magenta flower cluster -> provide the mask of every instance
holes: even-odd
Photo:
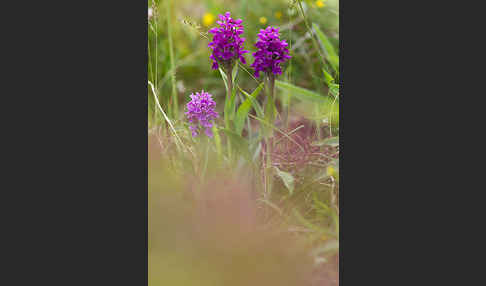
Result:
[[[217,69],[221,66],[227,73],[233,66],[235,61],[239,60],[246,65],[244,54],[249,52],[243,48],[245,38],[239,36],[244,32],[241,19],[232,19],[229,11],[223,15],[219,15],[220,21],[216,21],[219,27],[210,29],[209,33],[213,34],[213,39],[208,45],[212,50],[210,57],[213,63],[212,68]],[[255,76],[259,78],[259,73],[263,72],[268,75],[275,74],[282,74],[282,70],[280,65],[290,58],[286,40],[280,40],[279,28],[268,27],[264,30],[262,29],[258,35],[258,40],[255,45],[258,49],[253,55],[255,60],[251,66],[255,71]],[[187,111],[185,113],[189,122],[189,127],[194,137],[198,136],[201,129],[205,129],[205,134],[209,137],[213,137],[211,129],[213,125],[213,121],[220,116],[215,110],[216,104],[209,93],[202,91],[190,95],[191,100],[187,105]]]
[[[268,26],[265,30],[261,29],[258,35],[258,40],[255,46],[259,49],[253,55],[255,59],[254,63],[250,65],[255,69],[255,76],[258,77],[260,72],[278,74],[282,74],[282,70],[280,64],[291,58],[287,47],[288,45],[285,40],[280,40],[279,28],[276,28]]]
[[[187,111],[185,113],[190,124],[189,128],[190,128],[193,137],[196,137],[200,128],[205,128],[205,134],[209,137],[213,136],[211,129],[213,125],[212,121],[220,116],[218,114],[215,110],[216,102],[212,99],[212,95],[206,92],[202,91],[200,92],[202,93],[190,94],[191,100],[187,105]]]
[[[209,33],[213,33],[213,41],[207,45],[212,49],[212,53],[210,57],[213,61],[212,69],[218,69],[219,65],[221,65],[225,68],[231,68],[235,60],[239,59],[242,63],[246,63],[245,59],[243,56],[244,53],[248,53],[249,51],[243,49],[243,44],[246,39],[239,36],[244,32],[241,19],[236,20],[231,18],[230,12],[227,12],[223,15],[219,15],[220,21],[216,22],[221,27],[209,29]]]

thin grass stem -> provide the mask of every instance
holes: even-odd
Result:
[[[172,0],[166,0],[166,8],[167,24],[168,38],[169,46],[170,68],[171,72],[172,98],[172,109],[169,109],[169,111],[175,119],[178,117],[178,101],[176,88],[175,67],[175,59],[173,45],[172,31],[171,14],[171,4]],[[170,108],[170,104],[169,107]]]

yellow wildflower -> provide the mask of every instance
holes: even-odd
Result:
[[[333,177],[336,175],[336,172],[333,166],[328,166],[327,169],[327,175]]]
[[[204,26],[208,27],[213,24],[213,23],[215,19],[214,15],[210,13],[205,13],[203,17],[203,22]]]
[[[319,0],[315,2],[315,5],[320,8],[322,8],[326,6],[326,4],[324,3],[326,0],[323,1]]]
[[[259,21],[261,24],[265,24],[267,22],[267,18],[265,17],[260,17]]]
[[[276,11],[278,12],[275,12],[275,16],[278,20],[279,19],[282,17],[282,13],[280,11]]]

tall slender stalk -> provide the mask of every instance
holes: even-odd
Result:
[[[173,46],[172,32],[171,13],[171,4],[172,0],[166,0],[166,8],[167,24],[168,36],[169,46],[170,66],[171,74],[172,96],[172,100],[173,106],[170,110],[171,110],[172,117],[177,118],[178,114],[178,101],[176,88],[175,69],[174,53]]]
[[[264,168],[265,186],[265,198],[269,201],[272,190],[273,180],[271,156],[273,148],[273,143],[272,136],[273,130],[267,134],[265,141],[266,149],[266,163]],[[266,78],[267,82],[266,87],[267,94],[266,99],[266,109],[265,111],[267,120],[270,125],[274,125],[275,115],[275,107],[274,103],[275,97],[275,76],[272,72],[268,72]]]
[[[230,100],[232,96],[233,86],[234,86],[232,77],[232,73],[231,69],[227,68],[225,72],[227,76],[227,81],[228,85],[227,90],[227,95],[226,99],[229,100]]]
[[[228,66],[227,65],[224,69],[227,79],[227,92],[225,104],[229,104],[231,101],[233,88],[234,86],[232,75],[232,68]],[[231,143],[229,139],[227,143],[228,157],[230,162],[231,162],[232,156],[232,152]],[[225,117],[226,129],[231,130],[229,114],[228,113],[227,115],[225,111]],[[228,110],[232,115],[234,111],[234,106],[231,106],[232,110]]]
[[[320,59],[324,66],[325,66],[325,61],[320,48],[315,37],[316,37],[309,25],[308,20],[306,16],[302,5],[300,0],[298,1],[298,5],[301,13],[304,20],[304,23],[311,38],[313,44],[318,53]],[[316,120],[315,122],[316,126],[316,135],[319,141],[321,139],[320,124],[320,120]],[[314,111],[316,115],[318,111],[318,106],[315,106]]]
[[[154,83],[156,92],[159,93],[158,68],[158,36],[159,28],[158,30],[159,15],[159,11],[158,7],[155,2],[155,0],[153,0],[151,5],[153,10],[153,21],[154,25],[149,26],[151,27],[155,37],[154,45],[155,61],[155,72],[152,79]],[[157,109],[154,102],[153,119],[155,124],[160,123],[160,128],[158,129],[162,132],[162,136],[164,136],[166,131],[166,123],[163,118],[160,118],[160,122],[157,122]],[[157,103],[160,99],[159,94],[154,94],[157,98],[156,97]],[[149,59],[150,57],[150,45],[148,45],[149,49]],[[149,62],[152,63],[152,61]]]
[[[314,34],[308,23],[308,21],[301,3],[301,0],[298,0],[298,5],[300,9],[302,16],[304,20],[304,23],[307,29],[313,43],[317,51],[321,61],[322,61],[323,65],[325,65],[325,61],[323,55],[322,57],[321,51],[318,44]]]
[[[275,98],[275,94],[274,90],[275,84],[275,75],[273,73],[269,73],[268,76],[268,91],[269,95],[273,101]]]
[[[155,77],[153,72],[152,63],[151,58],[152,60],[150,49],[150,38],[148,38],[148,45],[147,43],[148,51],[148,65],[149,71],[148,76],[151,76],[150,80],[153,81]],[[155,113],[156,115],[154,104],[150,105],[151,101],[149,96],[148,104],[149,102],[149,111],[151,115],[152,115],[150,121],[151,119],[152,123],[155,123]]]
[[[285,94],[286,98],[286,104],[284,112],[284,124],[286,132],[288,130],[289,118],[290,108],[291,96],[288,90]],[[288,35],[289,43],[289,50],[292,50],[292,29],[293,31],[292,16],[291,9],[295,9],[291,6],[288,10],[289,20],[289,37]],[[292,71],[292,58],[290,58],[287,73],[287,82],[292,83],[291,77]]]

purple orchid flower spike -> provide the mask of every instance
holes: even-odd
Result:
[[[205,134],[212,139],[213,135],[211,129],[213,125],[212,121],[220,116],[218,114],[215,110],[216,102],[212,99],[212,95],[206,92],[202,91],[200,92],[202,93],[190,94],[191,100],[187,105],[187,111],[185,113],[190,124],[189,128],[190,128],[193,137],[197,137],[201,128],[205,129]]]
[[[252,55],[255,57],[255,61],[251,65],[255,70],[255,76],[258,77],[260,72],[264,72],[268,74],[272,73],[281,75],[282,73],[281,64],[291,58],[287,47],[288,45],[285,40],[280,40],[279,28],[276,28],[269,26],[265,30],[261,29],[258,35],[258,40],[255,45],[259,50]]]
[[[231,70],[235,61],[239,59],[243,64],[247,63],[243,55],[244,53],[248,53],[249,51],[243,49],[243,45],[245,38],[239,36],[244,32],[241,19],[236,20],[231,17],[230,12],[227,12],[223,15],[219,15],[219,21],[216,22],[220,27],[213,28],[209,30],[209,33],[213,34],[213,40],[207,45],[213,50],[210,58],[213,62],[212,69],[218,69],[220,65],[227,70]]]

